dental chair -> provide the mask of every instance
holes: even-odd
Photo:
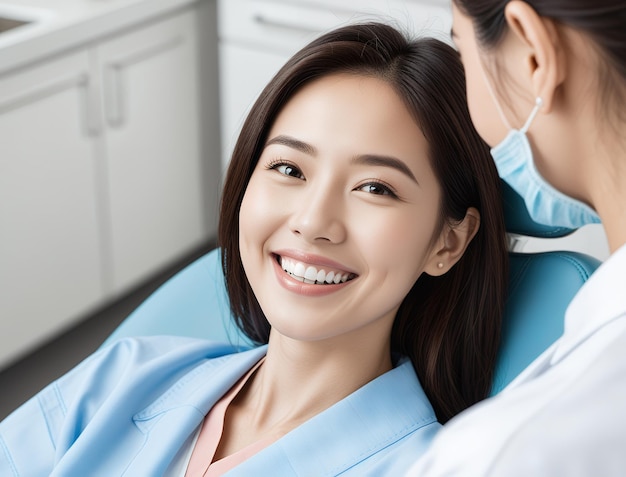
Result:
[[[503,181],[503,198],[507,230],[510,236],[510,282],[504,318],[502,341],[491,394],[496,394],[563,333],[564,312],[574,295],[599,265],[600,261],[590,256],[572,251],[547,252],[527,254],[516,252],[517,246],[525,237],[556,238],[570,234],[573,230],[545,226],[534,223],[528,214],[521,198]],[[174,335],[198,337],[230,343],[242,351],[253,346],[232,322],[221,267],[219,249],[215,249],[189,265],[166,282],[124,320],[101,346],[105,346],[122,337],[146,335]]]
[[[556,239],[571,234],[576,230],[537,224],[530,218],[522,198],[506,183],[502,181],[502,190],[506,227],[509,238],[509,288],[503,320],[502,339],[492,389],[492,395],[500,391],[563,333],[565,310],[577,292],[601,263],[598,259],[582,253],[571,251],[555,251],[535,253],[517,252],[519,245],[529,238]]]

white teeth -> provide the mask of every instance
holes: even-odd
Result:
[[[292,275],[295,265],[292,260],[284,259],[282,261],[282,265],[285,270],[286,271]]]
[[[350,279],[351,274],[348,273],[344,274],[332,271],[327,272],[322,269],[319,270],[311,265],[307,266],[303,263],[280,257],[281,267],[295,279],[308,284],[312,284],[316,283],[321,284],[333,284],[344,283]]]
[[[317,269],[311,266],[308,266],[306,270],[304,275],[305,279],[307,279],[314,282],[316,280],[317,276]]]
[[[296,276],[304,278],[305,274],[305,267],[302,263],[298,262],[297,262],[292,273]]]

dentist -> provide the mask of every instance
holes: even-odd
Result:
[[[622,0],[453,0],[453,39],[457,46],[466,72],[469,107],[474,125],[489,145],[500,174],[525,200],[529,213],[537,222],[574,228],[602,220],[612,254],[576,295],[565,314],[565,334],[499,395],[468,410],[451,421],[437,437],[429,452],[411,469],[410,476],[626,476],[626,230],[626,2]]]

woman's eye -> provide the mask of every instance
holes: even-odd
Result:
[[[372,183],[368,183],[363,185],[358,188],[358,190],[372,194],[377,195],[387,195],[392,197],[396,197],[396,194],[387,186],[383,184],[374,182]]]
[[[272,170],[273,169],[284,175],[300,179],[303,179],[304,177],[302,173],[296,166],[289,164],[284,163],[280,163],[272,166]]]

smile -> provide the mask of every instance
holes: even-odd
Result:
[[[326,285],[344,283],[355,278],[355,274],[339,270],[325,269],[319,268],[290,258],[286,258],[281,256],[277,256],[277,260],[283,270],[296,280],[308,284]]]

